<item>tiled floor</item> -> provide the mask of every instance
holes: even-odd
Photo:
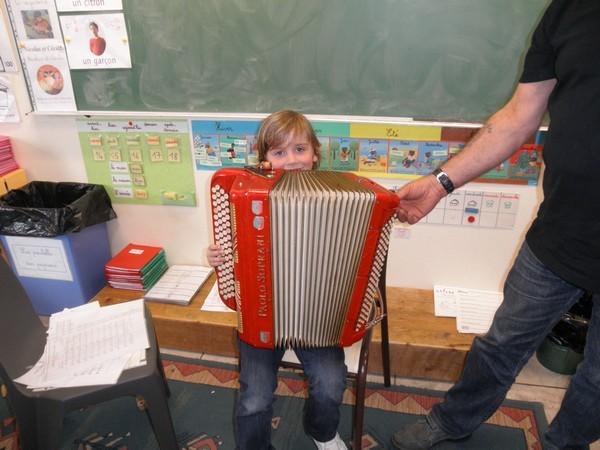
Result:
[[[570,376],[557,374],[545,368],[533,357],[525,367],[508,393],[507,398],[515,400],[533,401],[543,403],[548,422],[552,420],[559,408],[566,388],[570,380]],[[394,377],[393,384],[444,391],[450,387],[452,383],[444,382]],[[232,363],[236,365],[237,359],[205,354],[204,355],[167,349],[162,349],[166,352],[187,357]],[[383,378],[379,376],[369,376],[369,379],[375,382],[383,382]],[[600,450],[600,440],[591,445],[591,450]]]

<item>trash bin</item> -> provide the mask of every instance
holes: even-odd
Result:
[[[33,181],[0,197],[0,241],[5,249],[13,270],[18,277],[38,314],[46,316],[64,309],[82,305],[95,296],[105,285],[104,266],[111,258],[107,222],[116,218],[109,196],[102,185],[80,183]]]
[[[586,294],[569,310],[557,324],[542,343],[536,352],[536,355],[541,364],[548,369],[561,374],[571,375],[575,373],[578,365],[584,358],[584,350],[589,322],[591,315],[592,304],[590,295]]]

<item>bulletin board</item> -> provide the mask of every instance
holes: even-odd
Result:
[[[188,122],[184,120],[146,120],[140,119],[122,120],[101,119],[103,120],[81,119],[76,122],[88,179],[90,183],[104,185],[113,202],[128,204],[155,204],[177,206],[196,206],[196,198],[189,138]]]

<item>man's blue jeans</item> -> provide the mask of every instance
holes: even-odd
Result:
[[[525,242],[521,249],[505,283],[503,303],[497,311],[490,329],[485,336],[476,338],[468,355],[462,378],[446,393],[444,401],[433,408],[428,417],[443,430],[456,437],[470,434],[496,411],[522,368],[555,325],[583,294],[583,290],[570,284],[553,274],[533,253]],[[585,359],[579,366],[564,397],[560,410],[546,432],[546,449],[590,449],[588,444],[600,438],[600,315],[599,294],[594,292],[593,299],[595,304],[589,326],[585,352]]]
[[[237,445],[240,450],[261,450],[270,448],[271,422],[275,397],[274,393],[277,386],[277,372],[285,351],[281,349],[272,350],[256,348],[238,339],[238,344],[240,359],[240,371],[239,380],[240,388],[236,413],[236,427]],[[344,360],[344,350],[338,347],[325,347],[327,348],[296,349],[295,353],[303,366],[303,370],[309,382],[309,397],[306,404],[304,419],[304,425],[306,433],[318,441],[325,442],[335,438],[340,418],[340,407],[346,387],[347,369]]]

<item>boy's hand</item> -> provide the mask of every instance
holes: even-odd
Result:
[[[225,262],[225,256],[223,251],[221,247],[217,244],[213,244],[208,247],[206,254],[207,259],[210,266],[214,267],[218,267],[220,265]]]

